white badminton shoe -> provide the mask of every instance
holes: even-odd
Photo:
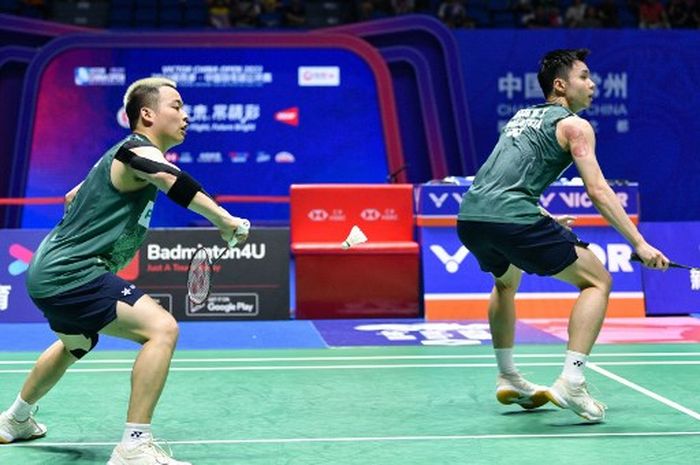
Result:
[[[526,409],[533,409],[546,404],[549,400],[546,394],[547,390],[545,386],[536,385],[524,379],[520,373],[509,373],[507,374],[499,374],[497,380],[496,396],[498,401],[503,404],[517,404]]]
[[[173,454],[164,450],[152,440],[148,440],[141,443],[133,448],[128,448],[120,443],[114,449],[107,465],[192,465],[191,463],[176,460],[170,456]]]
[[[551,387],[547,390],[547,396],[552,403],[561,408],[571,410],[576,414],[585,419],[591,422],[599,422],[604,420],[607,406],[593,398],[588,391],[586,383],[584,382],[578,385],[571,383],[562,377],[559,377]]]
[[[23,421],[19,421],[6,412],[0,413],[0,443],[11,443],[17,441],[24,441],[39,438],[45,436],[47,429],[45,425],[36,422],[31,414],[27,420]]]

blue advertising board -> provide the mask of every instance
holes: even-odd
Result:
[[[484,317],[493,283],[493,275],[481,271],[475,257],[460,243],[454,227],[422,227],[420,233],[426,318],[432,320],[440,319]],[[611,227],[578,227],[573,230],[584,241],[590,243],[589,248],[601,261],[613,277],[613,287],[610,299],[609,314],[619,316],[644,316],[644,300],[640,267],[629,260],[633,248]],[[578,289],[556,279],[523,273],[523,278],[516,299],[519,303],[520,316],[530,318],[568,315],[572,305],[578,294]]]
[[[700,270],[670,269],[664,273],[643,267],[642,276],[646,301],[646,310],[648,315],[662,315],[700,313]],[[664,252],[671,260],[692,266],[700,266],[700,222],[657,222],[640,224],[640,229],[647,241]]]
[[[687,207],[684,198],[700,198],[700,187],[696,181],[700,166],[700,158],[696,153],[697,118],[696,110],[700,105],[696,84],[700,79],[700,35],[690,30],[580,29],[559,28],[555,29],[478,29],[454,31],[459,47],[477,154],[481,164],[488,157],[497,141],[500,128],[521,108],[542,102],[543,96],[537,80],[540,59],[551,49],[585,47],[592,51],[586,62],[597,85],[592,105],[579,114],[591,122],[596,132],[596,153],[606,178],[635,180],[640,183],[642,196],[645,200],[644,221],[691,221],[700,219],[700,210]]]
[[[452,177],[450,183],[426,184],[419,186],[417,196],[418,225],[440,225],[444,226],[454,224],[462,197],[472,183],[469,179]],[[550,186],[540,197],[539,204],[552,214],[561,215],[572,215],[577,217],[577,225],[585,226],[602,225],[607,224],[593,204],[581,183],[577,182],[558,182]],[[621,184],[613,183],[612,188],[631,219],[636,223],[639,218],[639,200],[638,185],[634,183],[627,183]]]
[[[101,154],[131,131],[121,101],[127,86],[138,78],[163,75],[176,81],[190,119],[185,142],[169,151],[165,157],[196,177],[211,194],[255,198],[286,198],[291,183],[343,182],[385,183],[387,174],[401,166],[391,94],[386,67],[378,53],[361,41],[349,38],[267,36],[217,34],[182,36],[155,35],[147,37],[96,35],[83,37],[78,41],[67,38],[42,51],[30,70],[27,100],[32,100],[23,113],[28,142],[19,151],[15,175],[26,174],[24,186],[14,185],[15,193],[29,197],[60,197],[81,181]],[[153,211],[153,227],[196,225],[202,218],[165,200]],[[288,203],[280,201],[266,204],[240,204],[230,208],[235,214],[256,219],[288,221]],[[60,217],[61,205],[24,206],[21,227],[52,227]]]
[[[23,322],[45,322],[43,315],[35,306],[27,293],[25,284],[26,272],[31,258],[46,234],[49,230],[0,230],[0,323]]]

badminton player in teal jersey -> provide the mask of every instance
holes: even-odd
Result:
[[[218,228],[223,240],[228,242],[235,236],[242,242],[247,236],[236,231],[244,220],[231,215],[208,196],[196,180],[167,161],[163,154],[172,147],[183,142],[189,120],[174,82],[163,78],[146,78],[133,83],[126,91],[124,105],[133,132],[107,151],[96,163],[83,182],[66,195],[66,206],[63,218],[43,241],[35,254],[28,270],[27,287],[32,300],[41,309],[58,338],[38,359],[14,403],[0,415],[0,441],[5,443],[45,436],[47,428],[33,419],[34,406],[59,380],[68,368],[96,345],[100,333],[131,340],[143,345],[132,369],[131,393],[122,441],[115,447],[108,465],[187,465],[172,458],[154,443],[151,433],[151,419],[165,382],[178,337],[178,326],[173,316],[140,290],[114,274],[131,260],[142,243],[148,228],[157,191],[161,190],[176,203],[202,215]]]
[[[518,111],[504,127],[497,144],[487,160],[477,173],[473,183],[461,202],[457,230],[461,241],[477,259],[482,270],[491,273],[495,280],[489,304],[489,319],[499,372],[497,383],[497,400],[507,404],[516,403],[527,409],[539,407],[550,400],[558,406],[569,409],[587,420],[595,422],[605,419],[605,406],[590,395],[585,384],[584,367],[604,320],[611,286],[611,276],[587,246],[568,227],[572,217],[552,218],[538,207],[538,200],[543,191],[574,162],[581,176],[588,195],[601,215],[624,236],[647,266],[665,270],[670,262],[663,253],[648,244],[626,214],[617,197],[604,178],[596,158],[594,131],[590,123],[575,114],[591,105],[595,87],[585,61],[589,50],[554,50],[542,58],[538,79],[547,102]],[[569,318],[569,339],[563,372],[550,389],[533,384],[521,377],[513,362],[515,315],[515,295],[521,279],[522,270],[544,276],[551,276],[575,286],[581,291]]]

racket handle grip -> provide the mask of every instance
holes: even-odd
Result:
[[[635,252],[633,252],[630,257],[631,261],[640,262],[640,263],[643,262],[643,261],[639,255]]]

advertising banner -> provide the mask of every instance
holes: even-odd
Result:
[[[698,219],[698,210],[677,199],[700,198],[697,174],[700,170],[700,159],[696,153],[696,130],[688,130],[688,122],[697,120],[696,110],[700,104],[700,95],[693,84],[700,80],[700,67],[688,65],[700,59],[700,35],[691,30],[658,30],[653,32],[631,29],[593,29],[547,28],[538,30],[526,29],[463,29],[454,31],[460,52],[460,62],[464,71],[466,91],[477,155],[481,164],[491,152],[504,124],[521,108],[541,103],[544,97],[537,79],[540,60],[546,52],[556,49],[585,47],[593,51],[586,60],[596,87],[592,105],[579,114],[594,126],[597,140],[595,151],[605,176],[610,179],[630,179],[640,183],[642,198],[652,200],[645,204],[643,221],[689,221]],[[566,176],[573,176],[571,168]]]
[[[475,318],[484,318],[493,282],[493,276],[480,270],[477,260],[459,241],[455,228],[443,227],[422,227],[420,232],[426,319]],[[583,241],[590,243],[589,249],[593,251],[613,277],[613,285],[608,316],[644,316],[644,304],[640,265],[630,262],[631,247],[613,228],[593,227],[581,227],[573,229]],[[524,273],[517,297],[519,316],[524,317],[567,316],[578,293],[578,289],[556,279]]]
[[[663,273],[646,268],[642,268],[642,276],[646,300],[646,312],[650,315],[660,315],[700,313],[700,270],[670,269]],[[640,228],[647,241],[664,252],[671,260],[692,266],[700,266],[700,222],[669,222],[667,223],[641,223]]]
[[[216,229],[155,229],[150,231],[143,245],[130,264],[118,273],[123,279],[132,282],[156,300],[179,320],[266,320],[289,319],[289,228],[262,228],[253,230],[248,242],[225,253],[213,268],[211,295],[203,305],[192,305],[187,297],[186,282],[190,259],[199,245],[210,248],[216,257],[226,248]],[[38,246],[49,230],[0,230],[0,322],[44,322],[43,315],[33,304],[26,291],[25,280],[27,267]]]
[[[215,229],[189,229],[155,230],[150,231],[136,258],[119,274],[124,278],[133,282],[156,299],[179,320],[262,320],[289,319],[289,228],[264,228],[252,230],[249,242],[225,252],[213,268],[211,292],[206,302],[200,305],[193,305],[187,297],[186,283],[188,266],[192,256],[199,245],[210,248],[213,256],[218,256],[226,247]]]
[[[49,230],[11,230],[0,230],[0,323],[23,322],[45,322],[42,312],[36,308],[27,293],[25,282],[27,269],[34,253]]]
[[[451,177],[454,182],[437,184],[423,184],[418,187],[418,224],[431,226],[448,225],[454,225],[461,200],[471,184],[470,179]],[[576,225],[587,226],[607,225],[607,223],[597,211],[581,183],[571,181],[567,182],[554,182],[540,197],[539,204],[552,214],[559,215],[572,215],[577,217]],[[637,224],[639,217],[639,192],[637,183],[613,183],[612,187],[625,210],[632,220]]]
[[[182,38],[182,46],[146,46],[140,41],[130,46],[119,43],[90,45],[99,38],[83,38],[79,44],[63,48],[48,61],[37,80],[35,108],[30,105],[32,130],[27,150],[26,187],[19,195],[30,197],[61,196],[82,180],[101,154],[131,132],[122,102],[127,86],[136,79],[152,76],[164,76],[175,80],[189,118],[186,140],[166,154],[166,158],[194,176],[211,194],[278,198],[287,196],[290,183],[347,182],[384,183],[389,169],[377,79],[372,65],[355,51],[338,46],[326,46],[321,39],[297,46],[229,45],[230,37],[216,34],[199,43],[194,38]],[[170,202],[162,202],[154,212],[152,224],[157,227],[199,226],[199,216]],[[288,204],[279,201],[261,204],[237,204],[237,215],[279,222],[288,221]],[[61,206],[24,206],[21,227],[50,227],[60,218]],[[61,114],[61,125],[56,125],[56,115]]]

